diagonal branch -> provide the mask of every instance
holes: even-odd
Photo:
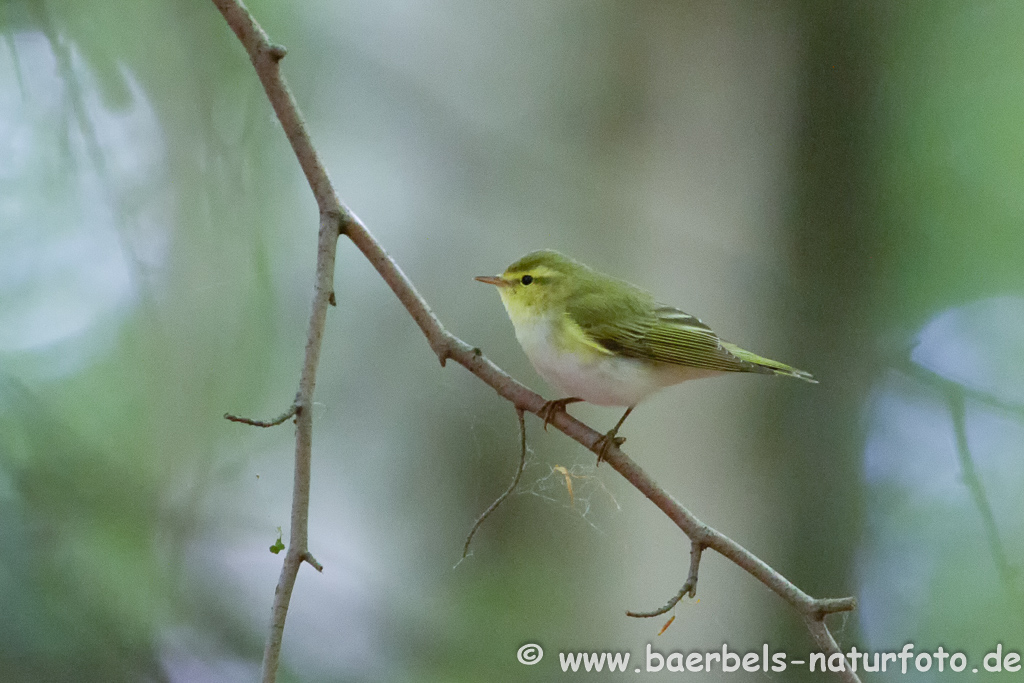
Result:
[[[1005,587],[1017,601],[1022,601],[1018,582],[1019,570],[1011,564],[1000,537],[998,527],[984,487],[975,467],[967,436],[965,398],[963,393],[951,387],[948,391],[948,399],[955,437],[958,457],[961,465],[962,477],[980,514],[982,525],[997,569]]]
[[[1019,604],[1024,604],[1024,576],[1020,567],[1010,562],[1004,545],[983,483],[977,471],[967,437],[966,412],[967,401],[1013,415],[1019,420],[1024,414],[1024,406],[1007,401],[989,393],[947,378],[906,358],[903,371],[920,382],[935,388],[944,396],[949,408],[957,454],[961,466],[962,478],[980,515],[980,520],[996,567],[1005,588],[1011,597]]]
[[[333,275],[338,234],[346,235],[375,268],[413,318],[443,366],[448,359],[454,360],[494,389],[518,410],[540,415],[547,401],[507,374],[475,348],[446,331],[408,278],[356,216],[340,202],[310,139],[297,106],[280,73],[279,63],[286,53],[283,47],[273,44],[240,0],[212,0],[245,48],[308,181],[321,212],[315,287],[303,368],[296,400],[296,441],[291,538],[274,601],[271,625],[263,661],[263,683],[272,683],[276,677],[285,620],[297,572],[304,560],[317,567],[307,548],[310,462],[312,427],[311,405],[327,310],[333,295]],[[699,520],[666,492],[613,443],[607,448],[603,459],[665,513],[693,543],[720,553],[750,573],[798,611],[819,648],[830,655],[840,651],[824,620],[828,614],[855,609],[854,598],[816,599],[809,596],[758,557],[734,541]],[[560,410],[548,422],[595,454],[601,449],[603,435]],[[855,674],[846,670],[839,677],[850,683],[860,681]]]

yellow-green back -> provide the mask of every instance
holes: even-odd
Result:
[[[499,291],[511,319],[517,327],[537,320],[562,318],[559,325],[592,346],[617,355],[661,363],[718,371],[747,372],[787,375],[814,382],[810,374],[787,365],[752,353],[722,340],[702,321],[675,308],[658,304],[649,293],[626,282],[598,272],[581,263],[552,250],[540,250],[526,255],[508,267],[501,277],[504,282]]]

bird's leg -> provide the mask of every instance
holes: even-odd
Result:
[[[584,399],[576,397],[568,397],[566,398],[551,400],[547,401],[537,414],[543,418],[543,427],[545,431],[551,420],[558,411],[565,411],[566,405],[572,403],[585,401]]]
[[[612,443],[617,447],[625,442],[625,438],[616,436],[618,431],[635,406],[635,405],[627,408],[625,412],[612,429],[606,434],[595,441],[594,446],[600,445],[600,450],[598,451],[597,466],[604,460],[608,449]]]

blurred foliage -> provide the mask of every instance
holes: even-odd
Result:
[[[905,643],[967,651],[974,663],[997,643],[1020,652],[1024,635],[1015,571],[1024,561],[1020,444],[1024,279],[1020,197],[1024,195],[1024,84],[1019,77],[1022,7],[1012,2],[529,3],[250,2],[272,39],[290,48],[283,67],[339,191],[414,280],[447,326],[532,386],[547,391],[522,357],[494,294],[474,286],[471,276],[498,271],[531,247],[557,247],[704,317],[728,339],[815,372],[819,388],[741,378],[689,385],[653,399],[629,419],[629,451],[698,516],[743,543],[813,595],[858,595],[859,612],[833,621],[841,645],[893,652]],[[295,392],[311,292],[317,209],[238,41],[209,2],[0,0],[0,516],[0,664],[4,681],[247,681],[255,678],[280,559],[269,547],[288,542],[291,429],[255,430],[222,421],[225,411],[265,418],[282,412]],[[579,650],[709,649],[806,651],[810,641],[796,615],[749,577],[717,558],[704,561],[698,602],[680,604],[673,625],[625,619],[623,611],[661,605],[685,579],[688,545],[666,519],[580,448],[528,421],[530,455],[523,485],[480,530],[470,559],[453,569],[469,526],[512,477],[519,445],[514,411],[457,366],[441,370],[409,318],[358,253],[343,240],[317,395],[311,544],[326,572],[301,572],[289,618],[281,681],[557,679],[557,652]],[[976,470],[1012,578],[1001,578],[978,498],[962,480],[965,454]],[[527,669],[514,654],[527,641],[545,645],[546,661]],[[617,416],[581,405],[572,411],[599,427]],[[956,431],[950,401],[963,401],[963,431]],[[574,476],[571,503],[558,466]]]
[[[1024,292],[1024,273],[1019,266],[1024,243],[1018,197],[1024,188],[1019,120],[1024,113],[1024,86],[1018,80],[1021,7],[1014,3],[910,3],[807,3],[810,37],[807,59],[809,129],[803,140],[806,175],[799,243],[807,277],[802,299],[815,328],[826,330],[818,353],[823,363],[840,346],[854,353],[838,372],[845,388],[833,404],[820,405],[816,414],[863,416],[844,425],[825,419],[807,434],[829,458],[819,461],[819,479],[796,483],[803,502],[799,537],[817,539],[793,578],[816,593],[829,590],[822,581],[841,573],[858,581],[862,643],[887,652],[912,642],[928,652],[940,645],[969,654],[972,667],[999,642],[1019,652],[1024,635],[1019,586],[1001,583],[983,523],[985,512],[968,493],[946,393],[968,404],[967,427],[970,443],[986,444],[963,456],[975,459],[1013,566],[1020,568],[1024,528],[1016,521],[1014,496],[1002,493],[1004,479],[1023,484],[1024,474],[1011,444],[1024,411],[1006,407],[1002,373],[1017,377],[1024,357],[1024,320],[1005,307],[954,328],[928,325],[959,305],[999,294]],[[957,383],[949,384],[912,368],[911,349],[925,344]],[[849,484],[862,471],[868,485],[863,503],[849,495]],[[863,463],[848,456],[859,443],[864,450]],[[831,501],[824,514],[811,512],[824,498]],[[935,672],[909,676],[934,681]]]

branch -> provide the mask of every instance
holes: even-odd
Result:
[[[240,0],[213,0],[246,50],[321,209],[315,288],[304,362],[296,403],[297,419],[291,538],[274,601],[271,625],[263,660],[263,682],[271,683],[275,680],[285,619],[299,565],[313,559],[307,550],[310,452],[312,428],[312,399],[327,308],[333,293],[333,276],[337,236],[343,233],[361,251],[414,319],[442,366],[451,358],[482,380],[517,409],[540,415],[547,401],[511,377],[475,348],[445,330],[417,289],[356,216],[340,202],[312,144],[296,104],[281,75],[278,62],[287,54],[283,47],[272,44]],[[827,614],[855,609],[854,598],[814,599],[739,544],[699,520],[660,487],[616,445],[609,444],[603,459],[664,512],[694,543],[722,554],[766,585],[800,613],[819,648],[830,655],[840,650],[823,620]],[[553,416],[542,416],[558,429],[594,453],[601,451],[603,435],[560,410]],[[840,676],[846,681],[858,681],[857,675],[847,671]]]
[[[651,618],[664,614],[673,608],[684,596],[695,597],[700,562],[704,548],[701,543],[694,541],[691,545],[691,562],[687,580],[679,592],[662,607],[649,612],[640,612],[626,611],[627,616],[638,618]]]
[[[997,569],[1006,589],[1019,603],[1023,599],[1018,589],[1019,570],[1011,564],[999,535],[998,527],[984,487],[976,471],[968,442],[966,428],[966,411],[964,394],[952,388],[948,393],[948,401],[963,479],[980,514],[983,528]]]
[[[285,48],[271,43],[266,34],[239,0],[212,0],[245,48],[275,112],[295,153],[318,204],[320,217],[314,293],[299,387],[295,400],[296,434],[290,540],[275,593],[269,631],[262,664],[262,683],[275,683],[285,623],[292,593],[299,569],[304,561],[322,572],[322,568],[308,549],[308,521],[311,463],[313,398],[328,304],[334,298],[333,283],[337,242],[343,209],[312,143],[296,103],[280,72],[279,63],[286,53]]]
[[[947,378],[910,360],[909,355],[903,359],[903,370],[909,376],[922,383],[934,388],[942,394],[948,405],[963,480],[979,513],[984,531],[995,565],[1006,590],[1019,605],[1024,605],[1024,587],[1021,582],[1022,575],[1021,568],[1011,563],[999,534],[998,527],[983,484],[975,467],[966,433],[966,403],[968,399],[987,407],[1011,414],[1019,421],[1024,415],[1024,406],[1004,400],[994,395]]]
[[[227,420],[244,424],[265,428],[278,426],[299,412],[299,408],[297,403],[293,403],[286,411],[279,416],[271,420],[265,421],[234,415],[226,412],[223,417]]]

